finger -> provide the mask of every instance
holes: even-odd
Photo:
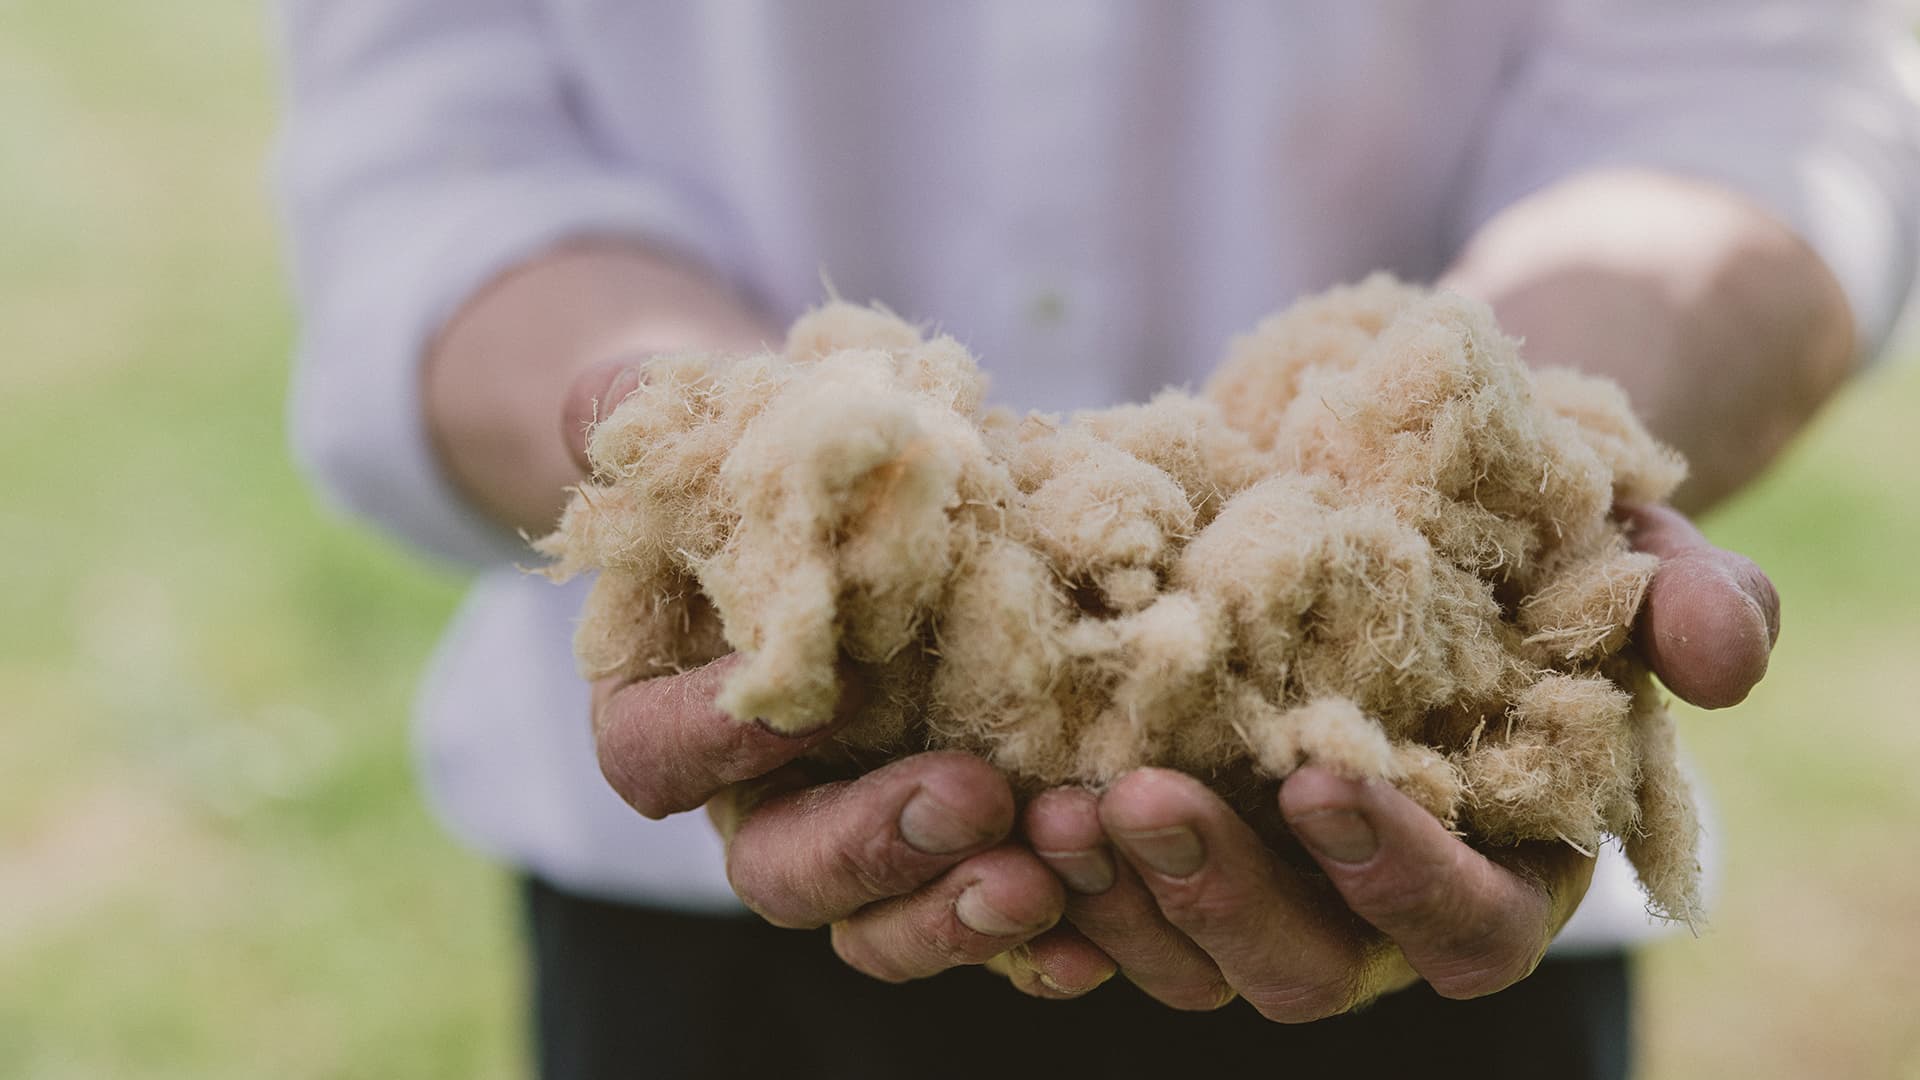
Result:
[[[581,371],[569,385],[562,411],[562,436],[568,451],[584,476],[592,472],[587,453],[588,436],[592,426],[607,415],[644,382],[644,356],[630,356],[599,362]]]
[[[1031,996],[1052,1000],[1066,1000],[1082,996],[1110,979],[1117,971],[1116,965],[1108,956],[1071,925],[1062,923],[988,961],[987,968],[1007,977],[1012,985]]]
[[[1245,822],[1196,779],[1167,769],[1141,769],[1120,778],[1100,801],[1100,819],[1124,857],[1150,889],[1166,919],[1212,957],[1229,984],[1265,1017],[1282,1022],[1310,1021],[1345,1012],[1382,991],[1390,971],[1391,951],[1371,932],[1341,913],[1269,851]]]
[[[1318,767],[1298,769],[1284,783],[1279,796],[1282,814],[1353,911],[1392,939],[1413,969],[1446,998],[1471,998],[1500,990],[1532,973],[1551,939],[1584,894],[1593,862],[1563,845],[1555,845],[1524,875],[1499,866],[1447,831],[1435,817],[1388,784],[1346,780]]]
[[[1677,696],[1703,708],[1720,708],[1740,703],[1764,674],[1781,625],[1778,593],[1766,575],[1748,558],[1713,546],[1686,517],[1666,506],[1635,505],[1618,508],[1636,549],[1656,555],[1662,560],[1649,591],[1635,634],[1642,652],[1661,681]]]
[[[1097,796],[1082,788],[1060,788],[1041,793],[1029,804],[1023,820],[1025,836],[1033,849],[1068,887],[1067,920],[1148,995],[1176,1009],[1207,1011],[1233,1000],[1234,992],[1211,957],[1164,917],[1154,896],[1131,866],[1116,862],[1100,820]]]
[[[1060,884],[1032,853],[1013,846],[1001,846],[966,859],[923,890],[867,906],[833,924],[832,939],[836,953],[853,968],[890,983],[925,977],[959,966],[984,963],[1047,930],[1059,920],[1065,903]]]
[[[727,848],[727,872],[734,890],[748,907],[778,926],[815,927],[846,917],[866,905],[912,892],[973,854],[1002,841],[1015,821],[1013,797],[1003,777],[984,761],[963,753],[939,751],[899,760],[854,780],[813,786],[771,797],[741,820]]]
[[[1065,787],[1046,790],[1029,802],[1022,818],[1023,833],[1032,848],[1074,893],[1083,896],[1096,896],[1109,890],[1114,884],[1115,864],[1098,816],[1098,796],[1086,788]]]
[[[594,686],[593,717],[597,757],[605,780],[636,810],[652,820],[698,807],[728,785],[762,776],[795,759],[832,736],[833,725],[795,738],[780,734],[763,725],[738,721],[715,707],[714,699],[738,657],[730,656],[685,673],[629,683],[604,679]]]

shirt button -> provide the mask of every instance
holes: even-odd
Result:
[[[1061,291],[1056,289],[1045,289],[1032,296],[1028,303],[1026,315],[1029,322],[1037,327],[1049,327],[1057,324],[1065,320],[1067,309],[1067,298]]]

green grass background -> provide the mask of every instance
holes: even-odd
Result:
[[[489,1077],[524,1071],[513,903],[505,878],[445,841],[420,809],[405,753],[410,683],[457,596],[457,586],[316,511],[286,456],[282,419],[290,325],[262,171],[275,100],[266,29],[256,4],[234,0],[157,3],[0,0],[0,552],[0,1011],[0,1077]],[[1706,524],[1716,539],[1759,558],[1786,596],[1786,630],[1768,683],[1732,714],[1683,716],[1691,747],[1717,795],[1727,853],[1722,900],[1702,937],[1672,939],[1646,956],[1640,1058],[1649,1077],[1920,1076],[1920,499],[1920,364],[1890,363],[1839,401],[1769,479]]]

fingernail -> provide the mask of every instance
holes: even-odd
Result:
[[[940,855],[954,853],[976,845],[985,838],[982,831],[929,793],[924,791],[915,795],[902,810],[898,820],[898,826],[902,836],[911,847],[925,854]]]
[[[1111,969],[1103,973],[1090,985],[1082,987],[1070,987],[1060,983],[1046,972],[1035,967],[1035,971],[1039,982],[1044,986],[1058,993],[1073,995],[1081,995],[1092,991],[1113,977],[1117,969]]]
[[[629,367],[620,371],[609,384],[602,399],[596,403],[596,412],[598,417],[603,418],[609,414],[628,396],[638,389],[644,379],[639,368]]]
[[[753,722],[758,727],[767,733],[783,739],[799,740],[818,733],[819,728],[815,727],[802,730],[784,730],[765,718],[756,717]]]
[[[1079,851],[1049,851],[1038,852],[1059,877],[1075,892],[1087,895],[1103,894],[1113,886],[1115,878],[1114,866],[1106,851],[1096,848]]]
[[[974,931],[988,936],[1001,937],[1014,935],[1036,928],[1033,924],[1024,923],[1010,917],[994,908],[986,898],[984,887],[974,884],[962,892],[956,901],[954,911],[959,921]]]
[[[1204,862],[1205,852],[1199,837],[1192,829],[1185,826],[1172,826],[1161,829],[1119,834],[1119,838],[1131,854],[1159,873],[1170,877],[1181,878],[1189,876],[1198,870]]]
[[[1780,631],[1780,599],[1776,588],[1768,577],[1756,566],[1749,561],[1743,566],[1740,576],[1740,586],[1759,613],[1767,631],[1769,649],[1777,644]]]
[[[1364,863],[1378,851],[1378,839],[1370,823],[1358,811],[1339,809],[1317,811],[1301,815],[1290,822],[1297,836],[1317,853],[1336,862],[1352,864]]]

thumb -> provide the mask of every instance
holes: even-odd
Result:
[[[1563,924],[1585,891],[1592,863],[1557,845],[1517,873],[1472,849],[1425,810],[1388,784],[1345,780],[1319,767],[1296,770],[1283,784],[1280,794],[1281,813],[1353,912],[1394,941],[1409,964],[1443,996],[1463,999],[1497,991],[1527,976],[1540,959],[1554,931]]]
[[[1763,676],[1780,627],[1780,602],[1775,588],[1758,566],[1743,556],[1713,546],[1686,517],[1666,506],[1624,505],[1617,509],[1637,550],[1657,555],[1662,562],[1652,581],[1635,635],[1642,654],[1667,688],[1686,701],[1704,708],[1720,708],[1739,703]]]
[[[568,452],[584,476],[594,471],[588,454],[588,442],[592,427],[607,415],[646,381],[644,367],[649,354],[623,356],[597,362],[578,373],[568,388],[563,404],[561,420],[561,433]]]

